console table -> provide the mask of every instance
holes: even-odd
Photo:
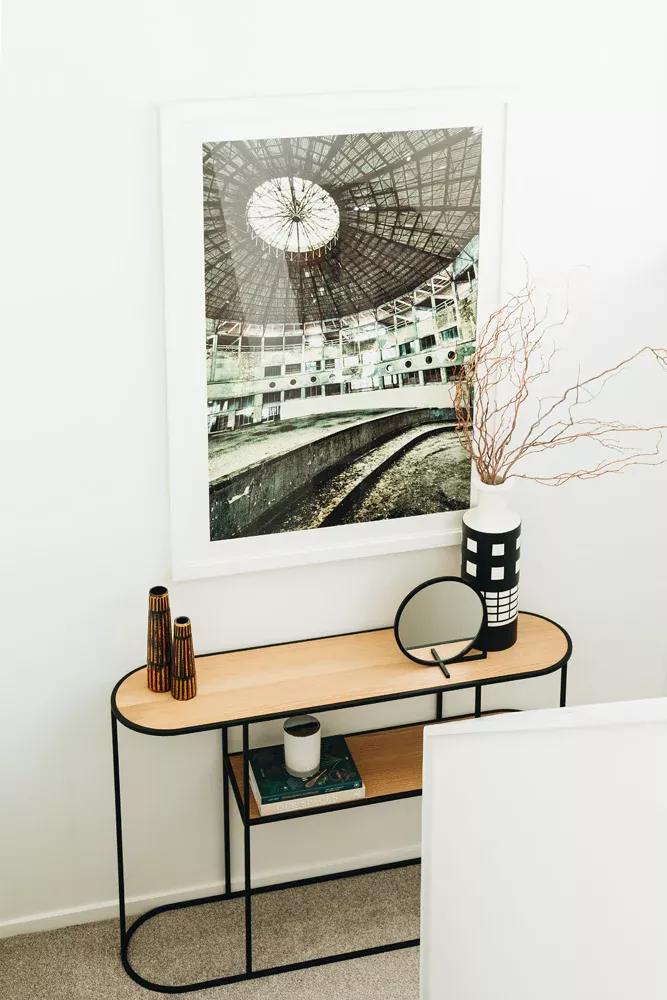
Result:
[[[120,917],[120,950],[123,966],[131,978],[148,989],[171,993],[196,990],[418,945],[419,938],[268,968],[256,968],[253,962],[252,901],[256,894],[337,878],[343,878],[418,863],[420,858],[254,888],[251,879],[251,833],[253,826],[421,795],[422,739],[424,725],[442,721],[442,700],[444,692],[472,688],[475,692],[475,716],[482,715],[481,688],[491,684],[524,679],[560,671],[560,706],[566,705],[567,666],[572,650],[570,637],[559,625],[541,616],[522,612],[519,616],[517,644],[507,650],[489,653],[486,658],[449,664],[449,680],[437,666],[423,667],[407,659],[398,649],[390,628],[196,657],[198,695],[186,702],[148,690],[144,667],[130,672],[116,684],[111,697],[111,712]],[[149,736],[170,736],[216,729],[221,730],[225,881],[224,893],[155,907],[126,925],[118,723]],[[366,798],[261,817],[249,786],[248,750],[250,725],[302,713],[314,713],[423,696],[435,695],[435,714],[425,722],[348,735],[348,744],[366,787]],[[245,972],[177,986],[152,983],[133,970],[128,954],[129,944],[138,927],[161,912],[243,897],[245,918]],[[241,816],[244,834],[244,889],[231,891],[230,790]],[[229,752],[229,730],[234,726],[242,729],[242,753]]]

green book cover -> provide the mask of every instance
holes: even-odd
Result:
[[[362,787],[363,783],[343,736],[337,735],[322,738],[320,768],[311,778],[300,778],[290,775],[285,768],[283,745],[250,749],[249,762],[262,803],[266,804]]]

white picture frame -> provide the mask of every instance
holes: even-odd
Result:
[[[478,101],[474,91],[416,91],[399,93],[329,95],[170,104],[161,108],[161,135],[166,344],[167,350],[169,462],[172,577],[177,580],[244,572],[457,544],[460,539],[461,512],[432,514],[219,541],[210,541],[207,444],[203,214],[202,209],[202,144],[206,142],[282,136],[298,136],[470,126],[482,127],[482,186],[480,232],[481,275],[478,292],[478,316],[485,318],[499,305],[501,235],[504,179],[505,104]]]

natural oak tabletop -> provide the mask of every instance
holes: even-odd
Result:
[[[508,650],[488,653],[488,658],[449,664],[450,680],[438,668],[419,665],[405,657],[398,648],[391,628],[196,657],[198,696],[188,701],[177,701],[168,693],[155,693],[148,690],[145,666],[131,673],[118,684],[112,699],[119,721],[133,728],[165,734],[331,707],[472,685],[501,677],[510,679],[550,672],[567,661],[571,649],[568,636],[558,625],[540,616],[519,613],[517,642]]]

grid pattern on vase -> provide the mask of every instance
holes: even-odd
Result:
[[[487,619],[489,627],[498,627],[515,619],[518,614],[518,585],[509,590],[497,592],[489,591],[482,592],[487,608]]]
[[[499,533],[483,532],[469,527],[464,521],[462,528],[462,557],[461,576],[478,588],[485,600],[487,612],[487,629],[496,633],[496,641],[503,643],[501,635],[502,630],[515,630],[518,614],[518,591],[520,567],[520,542],[521,526],[507,532]]]

